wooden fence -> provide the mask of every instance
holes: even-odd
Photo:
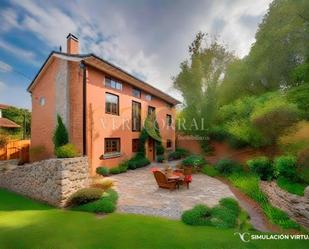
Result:
[[[30,144],[30,140],[12,140],[14,141],[10,141],[5,147],[1,148],[0,149],[0,160],[20,159],[21,160],[24,162],[29,162],[29,154]]]

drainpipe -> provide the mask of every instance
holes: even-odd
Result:
[[[81,62],[80,66],[83,71],[83,83],[82,81],[83,87],[82,85],[83,89],[83,155],[85,156],[87,154],[86,147],[87,142],[86,131],[86,105],[87,107],[86,98],[86,66],[84,62],[85,61],[81,61]]]

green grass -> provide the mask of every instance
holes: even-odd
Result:
[[[163,249],[167,248],[180,249],[205,249],[210,248],[214,249],[219,248],[233,249],[250,248],[278,248],[282,249],[289,248],[307,248],[307,241],[295,240],[281,240],[254,241],[247,243],[241,242],[238,236],[234,235],[235,230],[229,229],[219,229],[212,227],[194,227],[186,225],[179,221],[153,217],[115,213],[99,218],[90,213],[56,209],[36,202],[15,194],[0,189],[0,249],[34,249],[38,248],[43,249],[61,248],[69,249],[78,248],[85,249],[89,248],[108,249]]]
[[[286,213],[279,209],[272,206],[269,202],[266,195],[260,190],[259,183],[259,178],[257,175],[242,173],[232,174],[228,178],[234,186],[238,188],[254,200],[259,203],[265,214],[269,218],[270,222],[281,227],[285,229],[300,229],[300,226],[295,222],[290,219]]]
[[[288,192],[297,195],[302,196],[304,195],[304,191],[307,185],[308,184],[294,182],[288,179],[283,177],[279,177],[277,180],[277,183],[279,187]]]

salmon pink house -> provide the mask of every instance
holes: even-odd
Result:
[[[43,158],[54,157],[54,146],[52,140],[53,132],[56,126],[57,115],[60,115],[68,130],[70,143],[75,145],[81,154],[88,156],[91,174],[95,173],[96,168],[100,166],[113,167],[118,165],[122,161],[130,158],[136,153],[141,129],[148,114],[155,112],[159,127],[163,145],[167,151],[175,149],[175,132],[174,128],[175,112],[175,106],[180,102],[167,94],[130,74],[120,68],[93,54],[79,54],[79,39],[70,33],[67,37],[67,53],[55,52],[51,53],[28,88],[32,98],[31,146],[34,149],[38,147],[42,148]],[[152,161],[156,158],[155,142],[150,136],[145,145],[147,158]]]

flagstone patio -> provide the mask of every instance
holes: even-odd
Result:
[[[141,214],[159,216],[175,219],[179,219],[183,211],[191,208],[197,204],[205,204],[211,207],[217,204],[220,199],[226,197],[236,198],[228,186],[216,179],[207,176],[203,174],[193,174],[193,180],[188,190],[185,186],[180,186],[180,189],[172,191],[165,189],[159,189],[152,172],[149,170],[153,167],[162,167],[162,164],[154,163],[149,166],[134,170],[130,170],[125,173],[113,176],[112,178],[116,180],[116,188],[119,194],[118,209],[119,212]],[[178,162],[173,162],[172,165],[174,165]]]

